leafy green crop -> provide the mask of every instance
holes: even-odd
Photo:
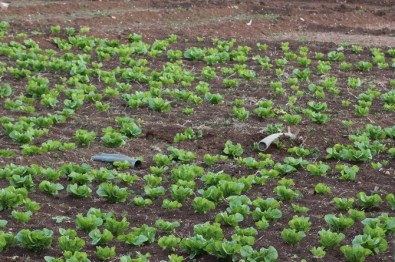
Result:
[[[77,214],[75,221],[77,228],[87,232],[91,231],[99,226],[103,224],[103,219],[94,215],[88,215],[84,217],[80,212],[79,214]]]
[[[357,195],[358,204],[359,204],[362,209],[366,210],[374,208],[381,206],[380,205],[383,201],[379,195],[378,194],[374,194],[369,196],[364,192],[359,192]]]
[[[103,129],[104,134],[101,138],[101,140],[104,146],[109,147],[119,147],[125,144],[126,142],[126,136],[122,135],[121,133],[117,132],[110,127],[111,128],[107,128]]]
[[[0,252],[4,251],[4,250],[13,245],[15,241],[14,236],[14,235],[10,233],[6,233],[2,231],[0,231]]]
[[[242,144],[238,144],[234,145],[231,140],[227,140],[225,144],[225,146],[224,151],[223,149],[224,154],[228,155],[234,158],[234,157],[238,157],[242,155],[244,151],[241,145]]]
[[[112,203],[114,203],[125,202],[127,197],[129,193],[127,189],[128,188],[120,188],[116,185],[114,185],[110,183],[104,183],[100,184],[97,191],[96,192],[100,197],[104,198],[108,201]]]
[[[346,261],[351,262],[361,262],[365,261],[366,257],[372,253],[370,250],[365,248],[360,245],[356,245],[348,246],[350,245],[345,245],[340,248],[346,259]]]
[[[32,214],[33,214],[32,211],[21,212],[19,211],[13,210],[11,213],[12,216],[17,222],[22,223],[28,223],[26,222],[30,221]]]
[[[388,244],[386,240],[382,237],[378,236],[373,236],[366,234],[362,234],[364,235],[356,235],[352,242],[353,245],[360,245],[365,248],[369,249],[371,251],[376,254],[387,251],[388,249]]]
[[[174,236],[176,235],[170,234],[172,235],[164,236],[158,239],[158,245],[164,250],[174,250],[178,245],[181,240],[181,238]]]
[[[116,254],[115,247],[107,247],[96,246],[96,250],[95,254],[99,259],[99,260],[103,261],[108,260],[116,256]]]
[[[288,222],[288,224],[291,229],[296,229],[294,230],[306,232],[310,230],[311,225],[310,218],[308,217],[300,217],[296,215]]]
[[[122,235],[119,235],[117,239],[129,245],[134,246],[141,246],[150,243],[154,242],[156,233],[156,229],[152,227],[150,227],[145,224],[138,228],[134,228],[130,233]]]
[[[331,230],[337,231],[341,231],[351,227],[354,223],[354,220],[350,218],[346,217],[342,216],[344,215],[337,216],[333,214],[328,214],[324,216],[324,218],[328,225],[330,226]]]
[[[81,238],[77,237],[77,232],[74,230],[70,229],[66,230],[60,227],[59,232],[61,235],[58,239],[58,244],[59,248],[63,251],[69,251],[75,253],[73,252],[80,251],[85,245],[85,241]]]
[[[126,217],[123,217],[121,221],[118,221],[114,218],[109,218],[105,220],[104,227],[108,230],[114,235],[117,236],[123,233],[128,229],[130,224],[127,220]]]
[[[101,233],[100,230],[96,228],[97,229],[93,229],[89,234],[89,236],[92,240],[92,245],[104,245],[106,244],[113,239],[113,235],[110,230],[104,229]]]
[[[75,197],[80,198],[86,198],[90,196],[92,191],[88,185],[79,185],[76,183],[74,184],[69,184],[66,189],[69,194]]]
[[[342,210],[347,210],[351,209],[355,200],[354,198],[342,198],[336,197],[332,199],[332,202],[334,202],[336,206],[337,209]]]
[[[25,197],[27,197],[27,190],[24,188],[16,189],[12,186],[8,186],[10,187],[0,189],[0,211],[6,210],[7,209],[14,208],[22,204]]]
[[[345,236],[343,233],[339,233],[333,232],[330,230],[325,230],[323,229],[318,232],[320,238],[319,240],[319,244],[326,249],[331,249],[340,244],[341,241],[344,240]]]
[[[88,132],[87,130],[79,129],[75,132],[75,136],[79,144],[83,146],[89,146],[94,140],[96,136],[96,133],[94,132]]]
[[[313,247],[311,250],[311,252],[314,258],[321,259],[325,257],[326,253],[326,252],[323,247]]]
[[[386,198],[387,201],[393,211],[395,211],[395,198],[394,194],[391,193],[387,195]]]
[[[21,246],[30,250],[37,251],[48,248],[51,246],[53,238],[52,239],[53,233],[53,231],[45,228],[41,230],[34,230],[32,231],[28,229],[23,229],[18,232],[15,237],[16,243]]]
[[[216,207],[215,203],[205,198],[201,197],[196,197],[193,201],[192,205],[193,205],[194,210],[198,213],[206,213]]]
[[[44,192],[53,196],[58,196],[60,190],[64,189],[64,186],[59,183],[53,183],[49,181],[45,180],[44,179],[39,185],[40,190]]]
[[[330,166],[327,165],[321,162],[320,162],[316,164],[308,164],[306,167],[306,169],[311,175],[316,176],[325,176],[330,169]]]
[[[286,243],[294,245],[298,243],[306,236],[304,232],[302,231],[298,231],[295,229],[290,229],[286,228],[281,231],[281,236],[282,238]]]

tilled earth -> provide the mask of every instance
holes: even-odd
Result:
[[[39,1],[13,1],[7,10],[0,10],[0,19],[11,23],[11,33],[29,32],[29,37],[40,43],[41,48],[55,48],[50,38],[50,26],[73,27],[88,26],[94,36],[125,41],[126,36],[132,33],[139,33],[148,43],[175,33],[180,40],[171,47],[183,50],[191,46],[208,46],[212,38],[237,39],[237,43],[253,47],[251,57],[259,53],[255,47],[257,42],[268,43],[269,49],[265,54],[274,60],[280,53],[280,41],[289,41],[292,50],[297,51],[300,46],[309,46],[311,54],[318,52],[328,53],[341,45],[358,44],[366,47],[395,47],[395,6],[391,0],[371,1],[356,0],[352,1],[210,1],[159,1]],[[174,135],[189,127],[203,130],[203,139],[182,142],[182,148],[196,153],[198,157],[196,162],[204,166],[202,158],[205,153],[221,154],[226,140],[240,143],[244,149],[244,156],[259,156],[251,145],[266,136],[265,127],[279,121],[275,119],[263,120],[252,114],[246,122],[239,122],[232,119],[231,104],[236,98],[245,98],[247,110],[253,111],[259,99],[273,98],[267,88],[275,73],[260,72],[257,64],[250,60],[246,64],[257,72],[257,79],[251,82],[243,80],[237,89],[223,89],[219,79],[211,81],[212,91],[220,93],[226,98],[223,105],[202,105],[193,116],[184,116],[181,111],[187,104],[177,100],[169,113],[153,113],[146,108],[132,110],[126,106],[122,98],[112,98],[110,112],[98,112],[92,104],[82,108],[68,122],[57,125],[51,129],[48,135],[39,139],[37,144],[49,139],[67,140],[72,137],[76,129],[83,128],[100,133],[101,128],[114,122],[114,118],[126,114],[143,119],[143,135],[129,142],[115,152],[144,157],[143,167],[132,172],[140,176],[149,173],[149,166],[153,165],[152,156],[158,152],[167,153],[166,148],[173,144]],[[395,192],[394,163],[392,158],[384,169],[373,170],[369,163],[359,164],[360,169],[356,183],[349,183],[339,180],[335,170],[326,177],[313,177],[303,170],[293,173],[292,178],[304,197],[294,203],[311,208],[308,213],[313,227],[299,245],[292,246],[284,243],[279,232],[285,227],[294,214],[290,202],[281,206],[283,217],[272,224],[267,230],[259,231],[254,249],[273,245],[279,253],[279,261],[315,261],[310,252],[311,247],[318,246],[318,230],[327,227],[323,215],[338,212],[330,200],[336,196],[351,197],[362,191],[384,195]],[[56,199],[37,190],[34,194],[29,194],[33,200],[41,203],[42,208],[27,225],[32,229],[47,227],[57,232],[59,225],[54,222],[53,216],[68,216],[73,219],[78,213],[86,213],[89,206],[120,214],[126,212],[132,226],[153,225],[158,218],[181,221],[181,227],[176,230],[177,234],[184,237],[192,234],[193,225],[214,220],[215,214],[226,208],[225,202],[215,210],[203,215],[197,215],[191,207],[192,199],[188,199],[177,211],[161,209],[162,198],[155,200],[152,206],[138,208],[130,204],[110,204],[96,197],[80,200],[70,197],[64,190]],[[304,119],[299,125],[301,140],[297,142],[284,141],[285,149],[273,147],[268,150],[274,160],[280,161],[289,154],[286,149],[301,143],[307,148],[314,148],[317,153],[309,161],[325,161],[325,150],[337,143],[349,144],[347,135],[369,123],[386,127],[394,125],[394,114],[382,111],[382,103],[373,104],[368,118],[358,118],[333,97],[324,99],[328,103],[331,120],[327,125],[319,125]],[[68,162],[87,163],[98,169],[101,165],[89,160],[93,154],[108,150],[98,142],[87,148],[80,148],[76,151],[49,153],[37,156],[24,156],[0,159],[0,167],[12,163],[19,165],[39,164],[46,167],[52,165],[57,167]],[[35,253],[13,246],[0,254],[0,261],[42,261],[45,255],[58,257],[62,254],[53,244],[54,248]],[[151,252],[153,262],[165,259],[170,254],[155,244],[131,248],[114,241],[118,255],[137,252]],[[388,79],[395,79],[393,69],[380,70],[376,68],[366,73],[358,73],[359,77],[373,82],[383,90],[388,91]],[[215,172],[221,171],[236,177],[252,174],[256,171],[242,167],[235,162],[223,161],[205,170]],[[345,83],[350,75],[335,68],[330,75],[338,78],[340,90],[347,90],[340,99],[356,102],[358,93],[347,88]],[[247,194],[252,199],[259,197],[273,197],[272,189],[277,183],[271,182],[262,186],[254,186]],[[388,237],[389,251],[369,257],[367,261],[393,261],[395,249],[393,239]],[[370,59],[369,48],[365,48],[361,54],[354,54],[348,48],[344,51],[350,63]],[[10,220],[7,229],[15,233],[26,226],[14,222],[9,211],[0,213],[0,218]],[[350,244],[355,235],[361,234],[363,226],[357,222],[350,230],[346,230],[344,244]],[[18,146],[0,130],[0,147],[18,150]],[[322,181],[334,191],[329,195],[315,195],[314,185]],[[326,253],[325,261],[344,261],[344,255],[337,248]],[[183,61],[188,70],[198,72],[206,65],[202,62]],[[385,212],[394,215],[389,206],[384,204],[378,209],[368,213],[373,216]],[[131,188],[136,195],[143,194],[144,181],[137,181]],[[150,63],[152,68],[159,68],[168,60],[163,56]],[[197,261],[217,261],[212,255],[197,256]],[[95,247],[88,244],[84,250],[94,259]],[[106,87],[96,78],[91,81],[101,91]],[[350,129],[342,125],[343,120],[351,120],[356,123]],[[286,104],[287,98],[275,96],[275,104]],[[23,83],[4,78],[8,82],[22,89]],[[108,69],[117,67],[116,61],[110,61],[104,65]],[[250,217],[242,222],[242,226],[254,225]],[[379,155],[374,161],[388,160],[388,155]],[[304,106],[311,98],[305,97],[297,102]],[[321,76],[312,75],[311,82],[321,81]],[[328,160],[328,164],[334,169],[338,161]],[[132,88],[146,90],[146,86],[135,84]],[[8,116],[9,112],[0,107],[0,115]],[[228,238],[233,230],[224,227],[225,234]],[[63,228],[75,228],[74,224],[63,223]],[[197,43],[195,39],[199,36],[205,38],[205,42]],[[170,178],[162,182],[165,188],[171,184]],[[0,187],[7,187],[6,180],[0,180]],[[38,108],[37,113],[45,113],[45,108]],[[59,182],[65,185],[69,182],[64,179]],[[291,64],[289,68],[296,68],[297,64]],[[60,76],[51,75],[54,81]],[[13,40],[12,36],[1,41]],[[89,242],[88,235],[81,234]]]

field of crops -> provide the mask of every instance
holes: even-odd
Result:
[[[395,211],[395,49],[387,47],[365,47],[360,45],[291,41],[271,42],[203,37],[188,38],[173,34],[148,41],[140,34],[132,33],[120,38],[105,38],[92,35],[89,27],[50,26],[42,31],[19,31],[3,20],[0,28],[0,261],[173,261],[352,261],[390,261],[394,259]],[[90,157],[99,153],[120,153],[138,160],[141,165],[134,167],[127,161],[116,161],[111,164],[92,161]],[[263,151],[259,140],[277,133],[283,134]]]

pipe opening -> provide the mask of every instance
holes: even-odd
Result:
[[[264,142],[259,142],[258,145],[258,149],[261,151],[265,151],[268,147],[268,145]]]
[[[140,168],[142,166],[142,162],[140,160],[136,160],[134,164],[134,168]]]

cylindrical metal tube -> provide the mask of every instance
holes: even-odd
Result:
[[[112,154],[104,153],[100,153],[96,155],[95,155],[90,159],[94,161],[108,162],[112,163],[116,161],[120,161],[120,162],[124,161],[128,161],[131,165],[132,168],[137,168],[141,166],[141,161],[137,159],[121,154]]]

